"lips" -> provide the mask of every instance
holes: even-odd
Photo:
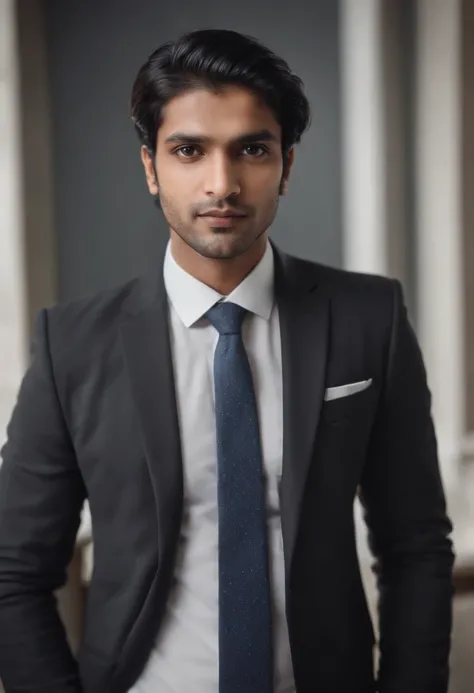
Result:
[[[221,213],[208,213],[204,215],[200,215],[203,219],[207,220],[208,224],[213,228],[220,227],[222,228],[235,226],[240,221],[246,218],[245,216],[237,214]]]
[[[237,213],[222,213],[215,211],[217,212],[211,212],[199,215],[203,217],[218,218],[226,219],[227,218],[243,218],[245,215]]]

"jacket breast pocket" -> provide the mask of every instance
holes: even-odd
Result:
[[[335,424],[352,420],[355,422],[366,417],[372,413],[375,409],[377,392],[373,381],[366,389],[323,402],[321,414],[321,423]]]

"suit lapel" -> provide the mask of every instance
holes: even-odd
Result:
[[[281,489],[281,507],[286,579],[288,584],[297,535],[305,484],[313,450],[324,394],[328,341],[328,300],[317,286],[313,268],[309,272],[306,264],[275,250],[276,292],[279,309],[282,351],[283,383],[283,465]]]
[[[132,307],[131,313],[122,326],[122,336],[125,359],[133,397],[137,408],[139,423],[157,508],[160,560],[178,539],[183,503],[183,483],[181,451],[168,321],[168,307],[163,280],[160,275],[158,290],[149,288],[137,296],[137,307]]]

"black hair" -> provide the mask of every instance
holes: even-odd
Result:
[[[174,42],[168,42],[153,52],[139,71],[133,86],[131,98],[131,115],[140,140],[151,154],[155,154],[157,133],[162,121],[163,107],[173,98],[189,89],[205,87],[216,91],[226,85],[243,86],[261,96],[274,115],[282,130],[282,148],[284,159],[293,145],[299,142],[310,121],[310,110],[301,79],[292,73],[287,63],[254,38],[229,30],[206,29],[188,33]]]

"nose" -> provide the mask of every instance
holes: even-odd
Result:
[[[205,177],[205,193],[210,196],[220,199],[225,199],[229,197],[238,195],[241,191],[238,172],[238,168],[225,154],[215,154],[214,156],[210,156],[207,163]]]

